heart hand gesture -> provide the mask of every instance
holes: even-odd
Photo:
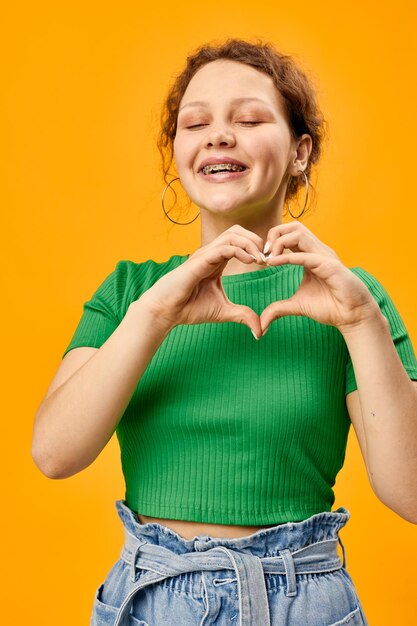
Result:
[[[273,320],[288,315],[300,315],[307,316],[318,322],[335,326],[341,330],[356,326],[379,312],[379,307],[364,283],[343,264],[335,252],[316,237],[301,222],[296,221],[286,224],[280,224],[270,229],[267,238],[271,253],[265,260],[261,252],[264,248],[264,242],[261,237],[239,225],[235,225],[226,230],[208,244],[198,249],[181,265],[163,276],[139,298],[146,302],[155,316],[155,322],[171,328],[179,324],[193,324],[230,321],[247,325],[258,338],[265,333]],[[300,286],[291,298],[269,304],[259,317],[250,307],[231,302],[224,291],[221,278],[224,269],[232,256],[249,265],[255,261],[269,265],[296,264],[304,266],[304,275]]]

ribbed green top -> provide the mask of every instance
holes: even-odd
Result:
[[[232,322],[177,326],[171,330],[150,361],[116,430],[126,485],[125,499],[132,510],[148,516],[211,523],[242,525],[263,525],[302,520],[318,512],[330,511],[335,498],[332,488],[344,461],[350,422],[344,395],[357,388],[351,360],[342,334],[335,328],[302,316],[286,316],[273,322],[265,336],[256,342],[248,326]],[[81,346],[100,347],[114,331],[125,315],[129,305],[162,276],[185,261],[189,255],[175,255],[163,263],[120,261],[87,302],[73,338],[65,351]],[[288,264],[221,278],[223,287],[231,301],[249,306],[259,314],[270,302],[292,296],[302,280],[304,267]],[[363,268],[349,268],[367,285],[389,322],[394,344],[410,378],[417,379],[417,360],[405,326],[389,295],[379,281]]]

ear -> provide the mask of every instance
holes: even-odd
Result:
[[[294,149],[294,155],[293,160],[289,169],[289,173],[293,176],[298,176],[300,172],[305,170],[307,166],[309,157],[311,153],[312,147],[312,137],[308,134],[303,134],[301,138],[295,142]]]

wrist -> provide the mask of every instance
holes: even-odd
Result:
[[[147,320],[149,324],[155,331],[164,335],[167,335],[176,325],[173,321],[164,316],[152,302],[147,300],[143,295],[137,300],[136,300],[129,305],[127,313],[131,317],[135,318],[143,323],[143,321]]]
[[[353,323],[349,323],[338,326],[339,330],[345,337],[363,333],[373,329],[382,330],[390,332],[390,328],[388,320],[381,311],[377,303],[375,301],[376,309],[372,314],[364,318]]]

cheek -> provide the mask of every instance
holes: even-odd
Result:
[[[254,156],[254,161],[259,163],[263,171],[265,176],[275,178],[280,173],[284,166],[284,157],[278,146],[269,144],[270,145],[263,145]]]
[[[180,146],[180,142],[178,141],[177,137],[174,138],[173,147],[173,154],[174,158],[177,163],[180,158],[181,152]]]
[[[273,164],[277,165],[277,162],[281,160],[280,154],[282,155],[284,149],[282,137],[276,132],[271,133],[271,129],[265,126],[264,130],[256,136],[247,137],[247,151],[253,158],[255,163],[257,159],[265,164],[272,161],[271,165]]]
[[[268,170],[277,173],[278,171],[285,170],[287,164],[289,145],[288,147],[287,142],[282,139],[277,137],[275,141],[270,141],[264,145],[263,156],[264,162],[266,162]]]
[[[192,165],[193,152],[192,147],[189,142],[183,141],[180,136],[176,136],[173,143],[173,154],[178,168],[183,168],[190,167],[190,163]]]

